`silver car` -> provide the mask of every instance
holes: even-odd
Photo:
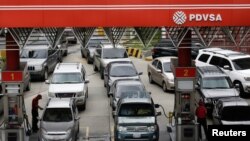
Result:
[[[40,120],[39,141],[57,140],[70,141],[75,141],[77,140],[77,136],[79,132],[79,122],[80,116],[78,115],[78,111],[76,106],[74,103],[73,99],[67,98],[59,99],[61,98],[51,98],[53,99],[49,99],[48,103]]]
[[[170,66],[171,64],[171,59],[177,57],[160,57],[153,60],[152,63],[148,64],[148,68],[147,69],[148,73],[149,81],[151,84],[155,82],[161,86],[162,86],[164,92],[166,92],[168,90],[173,90],[175,89],[174,80],[174,76]]]

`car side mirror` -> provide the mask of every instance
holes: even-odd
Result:
[[[85,79],[84,83],[86,84],[90,82],[88,79]]]
[[[80,116],[77,116],[76,118],[75,116],[75,120],[79,120],[80,118]]]
[[[155,104],[155,108],[159,108],[161,106],[159,104]]]
[[[42,119],[41,117],[37,117],[37,118],[40,122]]]
[[[45,80],[45,84],[50,84],[50,81],[49,80]]]
[[[113,111],[113,116],[116,116],[117,115],[116,111]]]
[[[240,87],[240,85],[239,84],[235,84],[234,88],[235,87],[237,89],[241,88]]]
[[[104,76],[108,76],[108,73],[104,73]]]
[[[200,89],[200,85],[199,84],[195,84],[195,89],[199,90]]]
[[[98,54],[94,55],[97,57],[100,57],[100,55]]]
[[[113,97],[113,93],[110,92],[108,95]]]
[[[228,70],[232,70],[232,67],[231,69],[229,65],[225,65],[224,67],[223,65],[223,69]]]
[[[159,116],[163,114],[161,112],[157,112],[156,115],[157,116]]]
[[[139,72],[138,75],[142,75],[143,73],[144,72]]]

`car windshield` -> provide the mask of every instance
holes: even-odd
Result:
[[[67,122],[72,121],[73,117],[72,119],[72,113],[70,108],[47,108],[45,111],[43,118],[43,121],[48,122]]]
[[[119,116],[154,116],[154,107],[152,105],[148,104],[142,104],[136,103],[138,104],[134,104],[128,103],[130,104],[123,104],[120,108],[119,112]]]
[[[172,72],[171,68],[170,67],[170,62],[166,62],[164,63],[163,64],[164,72]]]
[[[232,121],[250,121],[250,106],[229,106],[224,108],[223,109],[221,115],[221,120]]]
[[[103,58],[107,59],[120,58],[128,58],[126,51],[126,49],[114,48],[109,48],[107,49],[103,49]]]
[[[32,50],[26,50],[24,49],[21,54],[20,57],[23,58],[38,58],[42,59],[43,58],[47,58],[48,54],[48,51],[44,49]]]
[[[121,77],[132,76],[136,76],[137,74],[137,72],[135,68],[131,65],[121,65],[119,66],[115,66],[111,67],[110,74],[110,76],[115,77]]]
[[[204,78],[202,81],[202,88],[205,89],[227,89],[232,88],[232,84],[229,78],[227,77],[210,77],[208,78]]]
[[[72,83],[81,83],[82,81],[81,74],[79,73],[54,73],[52,78],[51,83],[56,84]]]
[[[250,69],[250,65],[249,61],[250,63],[250,58],[240,58],[242,59],[237,59],[232,61],[234,66],[236,70],[243,70]]]
[[[117,99],[118,98],[120,98],[122,94],[126,93],[135,92],[137,93],[137,91],[143,91],[143,89],[144,89],[142,85],[121,85],[119,86],[118,86],[116,94]]]

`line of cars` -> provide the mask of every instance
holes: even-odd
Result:
[[[93,71],[99,71],[101,80],[104,79],[104,86],[107,90],[107,95],[110,99],[110,104],[112,111],[113,109],[112,115],[115,122],[114,136],[115,141],[126,140],[150,140],[157,141],[159,138],[159,127],[157,121],[157,116],[161,115],[161,113],[156,111],[159,106],[158,104],[154,104],[153,100],[150,94],[146,89],[140,79],[140,75],[142,75],[142,72],[138,72],[130,59],[127,54],[126,49],[121,46],[116,46],[116,49],[110,44],[98,44],[93,54]]]

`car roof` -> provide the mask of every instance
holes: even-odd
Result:
[[[129,104],[132,103],[130,104],[135,103],[139,104],[140,103],[151,104],[151,97],[137,98],[133,98],[135,97],[131,98],[125,98],[121,99],[121,101],[122,99],[121,104]]]
[[[113,64],[114,63],[110,64],[111,66],[111,67],[124,66],[130,66],[134,67],[135,66],[131,63],[115,63]],[[129,61],[128,60],[128,62],[129,62]]]
[[[70,108],[70,107],[72,103],[72,99],[70,98],[51,98],[48,103],[47,106],[47,108]]]
[[[223,103],[223,107],[234,106],[249,106],[249,104],[245,99],[238,97],[231,97],[227,98],[222,98],[218,100],[221,101]]]
[[[56,67],[55,68],[54,73],[79,73],[79,72],[81,73],[82,64],[80,63],[58,63]]]
[[[136,80],[137,79],[133,80],[133,79],[130,80],[126,79],[128,80],[124,79],[126,80],[121,79],[115,82],[117,83],[115,84],[120,85],[143,85],[143,83],[139,80],[138,79]]]
[[[200,73],[202,77],[223,77],[221,76],[225,77],[224,76],[228,77],[227,76],[218,66],[197,66],[197,69]]]
[[[156,59],[162,62],[170,62],[172,58],[178,58],[174,56],[169,56],[167,57],[158,57],[153,60],[157,60]]]
[[[250,57],[250,55],[240,52],[226,49],[216,48],[205,48],[207,49],[202,49],[199,51],[204,52],[211,54],[215,54],[217,55],[226,57],[233,60],[233,59],[237,59],[242,58]]]

